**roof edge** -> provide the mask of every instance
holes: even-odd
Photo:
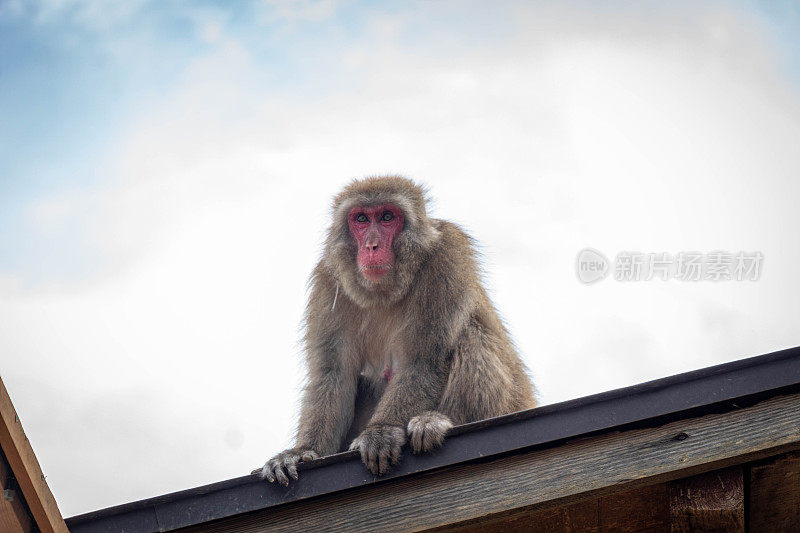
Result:
[[[450,431],[444,448],[430,455],[412,455],[406,449],[401,465],[382,478],[374,477],[361,465],[357,452],[345,452],[300,465],[305,474],[287,488],[264,482],[253,474],[73,516],[66,521],[72,532],[102,531],[101,525],[119,527],[125,524],[130,531],[159,531],[196,524],[374,483],[379,483],[444,467],[542,446],[551,446],[572,438],[618,429],[624,426],[659,423],[670,417],[694,416],[698,411],[714,412],[783,392],[787,388],[800,387],[800,346],[780,351],[683,373],[639,384],[455,427]]]

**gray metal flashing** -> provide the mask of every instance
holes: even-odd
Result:
[[[433,454],[417,456],[405,451],[401,464],[387,475],[379,478],[370,474],[360,461],[357,452],[345,452],[300,465],[301,477],[287,487],[269,483],[250,475],[75,516],[65,521],[73,533],[124,532],[138,533],[165,531],[198,524],[376,483],[390,483],[394,480],[458,464],[480,461],[538,447],[556,446],[567,440],[630,427],[655,426],[673,420],[739,408],[772,396],[800,389],[800,347],[798,347],[677,375],[607,392],[455,427],[450,432],[443,448]]]

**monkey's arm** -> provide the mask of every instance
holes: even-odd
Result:
[[[288,485],[287,474],[295,480],[298,476],[296,466],[297,462],[310,460],[339,451],[342,440],[352,421],[357,387],[357,376],[355,371],[348,366],[339,353],[339,340],[340,330],[337,326],[336,316],[331,312],[332,295],[325,278],[316,272],[306,313],[307,328],[305,338],[306,361],[308,368],[308,380],[302,396],[300,418],[294,446],[280,453],[268,461],[260,471],[262,478]]]
[[[295,448],[311,449],[323,456],[338,452],[343,438],[352,421],[357,385],[357,379],[355,373],[347,369],[338,361],[317,363],[317,368],[310,372],[310,378],[303,395],[300,418],[295,444]]]
[[[393,425],[405,427],[412,417],[424,411],[434,409],[438,406],[447,378],[447,371],[444,367],[444,357],[437,354],[432,356],[418,356],[394,374],[375,410],[368,425]]]
[[[389,383],[373,415],[364,431],[351,443],[350,449],[359,451],[363,461],[370,471],[376,474],[383,474],[400,461],[402,447],[406,440],[406,426],[414,416],[430,412],[437,407],[445,384],[447,375],[429,361],[419,360],[397,372]]]
[[[294,479],[298,478],[296,466],[298,462],[311,460],[337,452],[352,420],[357,383],[351,373],[334,365],[329,366],[322,365],[310,373],[311,377],[303,395],[299,425],[294,446],[280,453],[268,461],[259,472],[262,477],[272,482],[276,480],[285,485],[289,482],[287,475]]]

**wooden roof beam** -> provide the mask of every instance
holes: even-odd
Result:
[[[38,527],[44,533],[68,533],[67,527],[58,508],[57,504],[45,480],[44,475],[23,429],[4,384],[0,378],[0,444]]]

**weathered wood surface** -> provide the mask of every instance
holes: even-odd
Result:
[[[450,533],[507,533],[528,532],[551,533],[600,533],[598,500],[584,502],[580,502],[556,508],[550,508],[539,511],[513,511],[509,513],[505,513],[488,520],[473,520],[466,523],[437,528],[433,531],[446,531]]]
[[[668,497],[668,490],[665,484],[640,487],[634,490],[603,497],[597,500],[598,511],[598,531],[603,532],[632,533],[637,532],[655,532],[668,531],[669,516]]]
[[[742,465],[654,485],[552,509],[537,512],[519,511],[487,521],[477,520],[467,525],[443,528],[448,531],[462,533],[513,533],[522,531],[544,533],[659,533],[682,532],[744,532],[744,490]]]
[[[15,489],[14,484],[10,482],[12,474],[4,456],[0,453],[0,532],[5,533],[27,533],[32,531],[32,522],[23,503],[22,495]]]
[[[54,498],[47,484],[37,459],[23,429],[4,384],[0,378],[0,444],[12,469],[36,523],[40,530],[45,533],[67,533],[68,531]]]
[[[752,465],[750,472],[749,518],[749,531],[756,532],[766,531],[775,532],[800,532],[800,454],[794,453],[771,459],[765,463]]]
[[[523,507],[536,511],[680,478],[793,450],[800,449],[800,394],[770,399],[744,409],[675,422],[656,428],[638,429],[580,440],[549,449],[529,452],[479,463],[465,464],[409,478],[361,488],[203,525],[193,531],[419,531],[476,519],[489,520],[496,514]]]
[[[744,490],[743,467],[738,466],[726,469],[714,471],[669,483],[669,502],[670,524],[672,532],[711,532],[730,533],[745,532],[744,513]]]
[[[669,490],[667,484],[661,484],[641,487],[633,490],[555,508],[538,511],[519,510],[490,520],[477,520],[465,525],[448,526],[439,530],[454,533],[511,533],[524,532],[547,533],[600,533],[604,532],[627,533],[669,533]]]

